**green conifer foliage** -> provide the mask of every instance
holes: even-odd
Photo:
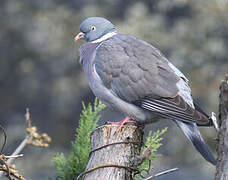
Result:
[[[100,118],[99,112],[101,112],[105,107],[105,105],[101,103],[98,99],[95,99],[93,106],[90,103],[86,108],[86,104],[82,103],[83,108],[80,116],[79,125],[76,131],[75,139],[72,143],[72,151],[70,154],[68,159],[65,157],[63,153],[57,154],[53,157],[54,161],[57,171],[56,179],[59,180],[71,180],[76,178],[79,174],[83,172],[87,164],[89,156],[89,152],[91,151],[90,134],[97,126],[97,123]]]
[[[76,131],[75,139],[72,143],[72,151],[67,159],[63,153],[55,154],[53,158],[57,171],[56,176],[56,180],[70,180],[74,179],[85,170],[88,161],[90,150],[91,152],[90,133],[97,127],[98,121],[100,118],[99,112],[101,112],[106,106],[96,99],[93,105],[89,104],[87,107],[83,102],[82,104],[83,108],[80,116],[79,125]],[[160,157],[160,154],[156,154],[158,148],[162,145],[161,142],[163,138],[160,136],[167,131],[167,127],[162,130],[158,130],[152,134],[151,130],[141,150],[142,153],[146,147],[150,146],[152,147],[151,152],[151,156],[149,157],[140,165],[139,170],[142,171],[141,175],[147,175],[145,170],[149,171],[154,166],[152,164],[148,165],[150,161]],[[134,179],[138,180],[142,179],[138,174]]]
[[[147,136],[144,144],[141,150],[142,153],[147,147],[151,146],[151,152],[150,157],[149,157],[145,160],[143,162],[138,168],[141,173],[142,176],[145,176],[149,174],[151,169],[154,167],[154,164],[151,162],[161,156],[162,155],[157,153],[157,152],[159,148],[162,144],[161,141],[164,139],[161,136],[166,132],[168,128],[167,127],[161,130],[157,130],[156,132],[149,131],[148,136]],[[137,175],[136,175],[135,179],[137,180],[141,180],[142,178],[141,176]]]

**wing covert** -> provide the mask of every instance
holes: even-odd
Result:
[[[179,78],[173,71],[169,66],[166,60],[157,49],[141,40],[129,35],[118,34],[107,40],[103,42],[97,49],[95,60],[95,66],[96,70],[105,86],[110,89],[118,96],[128,102],[134,101],[143,98],[148,95],[156,97],[174,97],[177,95],[178,91],[176,84],[179,80]]]

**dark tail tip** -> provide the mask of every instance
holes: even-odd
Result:
[[[211,164],[216,165],[216,161],[213,155],[208,146],[204,141],[195,123],[189,123],[178,121],[174,121],[180,128],[192,143],[194,146],[198,151],[204,158],[206,160],[211,163]]]
[[[194,135],[190,137],[191,141],[195,147],[200,153],[204,158],[206,160],[211,163],[211,164],[216,165],[216,161],[213,155],[208,146],[204,141],[200,135],[200,137],[196,135],[195,137]]]

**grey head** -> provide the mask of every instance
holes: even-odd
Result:
[[[75,37],[75,41],[80,40],[78,39],[83,39],[87,41],[88,42],[90,42],[100,38],[101,37],[110,32],[117,32],[117,30],[113,24],[111,22],[104,18],[100,17],[89,17],[82,22],[80,26],[80,30],[81,32]]]

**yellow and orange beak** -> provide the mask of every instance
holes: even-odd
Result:
[[[83,38],[84,38],[84,36],[85,34],[81,32],[77,34],[74,39],[75,42]]]

